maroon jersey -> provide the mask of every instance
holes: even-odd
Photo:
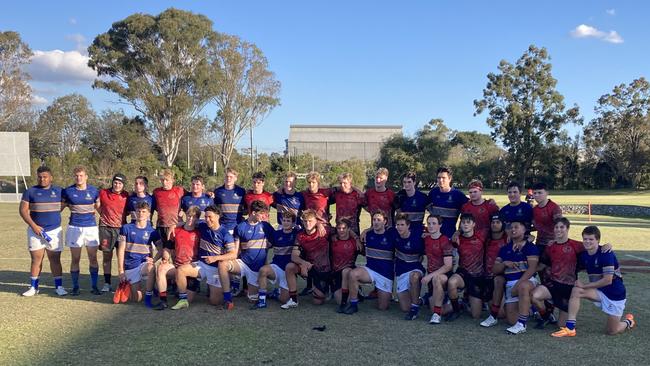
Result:
[[[274,202],[273,196],[271,193],[264,191],[259,194],[254,193],[252,190],[248,190],[244,196],[244,202],[248,215],[252,214],[251,213],[251,205],[253,202],[258,200],[263,202],[270,207]],[[259,218],[263,221],[269,221],[268,211],[264,217]]]
[[[157,222],[157,227],[174,227],[178,222],[178,214],[180,209],[181,199],[185,195],[185,190],[179,186],[174,186],[169,190],[165,190],[161,187],[154,189],[153,194],[158,217]]]
[[[437,239],[433,239],[429,234],[424,238],[425,254],[427,258],[427,272],[432,273],[444,266],[444,257],[451,257],[453,248],[451,243],[446,236],[442,235]]]
[[[351,220],[352,224],[350,228],[358,234],[359,234],[359,222],[360,210],[364,203],[360,194],[354,190],[349,193],[344,193],[343,191],[337,190],[333,195],[333,200],[336,205],[336,217],[337,219],[345,217]]]
[[[483,264],[485,245],[485,231],[475,231],[471,237],[466,237],[462,235],[459,235],[459,244],[458,248],[459,256],[459,267],[463,269],[472,275],[483,275]]]
[[[317,230],[313,234],[308,234],[304,231],[298,232],[296,239],[296,246],[300,249],[302,258],[307,261],[313,264],[314,269],[319,272],[330,272],[331,269],[329,255],[329,241],[327,235],[321,236]]]
[[[492,269],[493,271],[493,266],[499,253],[500,248],[507,244],[507,237],[504,233],[500,239],[494,239],[490,238],[487,242],[485,253],[485,259],[484,263],[485,275],[491,277],[493,276]]]
[[[333,272],[340,271],[346,268],[353,268],[355,264],[357,255],[357,246],[356,239],[351,237],[345,240],[333,238],[331,245],[331,264]]]
[[[482,204],[478,205],[474,205],[471,201],[465,203],[461,208],[461,213],[467,213],[472,214],[475,220],[475,230],[479,231],[482,230],[490,230],[490,222],[491,216],[499,213],[499,207],[492,201],[485,200]]]
[[[570,239],[564,243],[550,242],[543,254],[541,261],[550,266],[550,273],[549,278],[554,281],[572,286],[576,280],[576,270],[578,255],[585,250],[582,242]]]
[[[395,198],[395,194],[391,189],[387,189],[383,192],[378,192],[375,188],[371,188],[365,192],[366,203],[366,207],[368,211],[372,214],[375,210],[380,210],[386,214],[388,218],[388,226],[392,228],[393,224],[392,221],[393,205]]]
[[[314,210],[316,212],[318,220],[324,223],[329,223],[330,219],[329,200],[332,193],[331,189],[319,188],[317,192],[313,193],[308,190],[303,191],[302,193],[306,208]]]
[[[125,207],[129,196],[127,192],[123,191],[119,193],[115,193],[110,189],[103,189],[99,191],[100,207],[100,226],[104,226],[116,228],[121,227],[125,222],[126,216]]]
[[[184,264],[189,264],[198,260],[198,252],[200,239],[200,235],[197,229],[190,231],[187,230],[182,227],[176,227],[174,230],[175,238],[174,236],[175,247],[174,265],[177,267]]]
[[[562,216],[562,210],[557,204],[549,199],[547,203],[543,208],[537,205],[533,208],[533,223],[537,232],[536,245],[546,245],[553,241],[554,241],[554,219]]]

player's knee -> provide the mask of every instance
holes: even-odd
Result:
[[[413,272],[409,275],[409,279],[411,283],[419,282],[422,276],[421,277],[421,273],[417,272]]]
[[[504,277],[502,276],[496,276],[495,275],[494,280],[495,287],[504,287],[506,282]]]

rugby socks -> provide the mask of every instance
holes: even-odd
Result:
[[[167,293],[166,291],[163,291],[159,292],[159,297],[161,302],[166,303],[167,303]],[[179,294],[179,299],[180,297],[180,292]],[[187,297],[187,294],[184,295]]]
[[[547,313],[547,318],[548,318],[553,314],[554,310],[554,304],[551,303],[547,301],[544,301],[545,309],[545,310]]]
[[[419,312],[419,306],[420,305],[411,303],[410,307],[410,311],[413,312],[417,312],[415,313]]]
[[[266,290],[259,290],[258,293],[258,299],[259,303],[264,304],[266,304],[266,298],[267,294]]]
[[[152,307],[152,301],[153,291],[150,290],[145,292],[144,302],[147,307]]]
[[[633,320],[629,319],[624,319],[623,321],[626,325],[626,329],[628,330],[632,328],[633,326]]]
[[[349,295],[349,289],[342,289],[341,292],[341,304],[343,305],[347,303]]]
[[[186,292],[179,292],[178,295],[179,300],[187,300],[188,297]],[[165,293],[166,295],[166,292]]]
[[[98,278],[99,267],[89,267],[89,270],[91,278],[91,284],[92,288],[97,288]]]
[[[500,309],[500,304],[492,304],[490,308],[490,313],[496,320],[498,317],[498,316]]]
[[[351,299],[349,300],[350,302],[350,306],[355,307],[357,307],[359,300],[357,299]]]
[[[32,287],[37,290],[38,290],[39,282],[39,277],[37,276],[32,276],[31,278],[30,276],[30,281],[31,287]]]
[[[54,282],[55,288],[63,287],[62,286],[62,277],[60,276],[56,276],[58,277],[54,277]]]
[[[70,272],[72,280],[73,288],[79,288],[79,279],[80,271],[72,271]]]
[[[522,315],[520,314],[518,318],[518,322],[520,323],[525,327],[527,323],[528,317],[528,315]]]
[[[111,285],[111,275],[109,272],[108,274],[104,274],[104,282],[107,284]]]
[[[224,301],[225,302],[232,302],[232,292],[230,291],[224,291],[223,295]]]
[[[433,311],[435,314],[442,315],[442,307],[440,306],[434,306]]]
[[[454,299],[450,299],[451,305],[452,303],[453,312],[458,312],[460,311],[460,307],[459,300],[458,298]]]
[[[290,298],[295,302],[297,303],[298,302],[298,298],[297,291],[290,291],[289,294],[290,294]]]
[[[565,325],[567,329],[571,330],[575,330],[576,324],[576,320],[567,320]]]

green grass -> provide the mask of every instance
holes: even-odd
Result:
[[[203,295],[186,311],[153,312],[139,304],[113,305],[108,295],[92,296],[86,289],[81,296],[60,298],[53,295],[49,265],[45,263],[41,283],[42,293],[34,298],[22,298],[18,295],[27,287],[29,259],[25,243],[25,226],[17,214],[17,204],[0,204],[0,224],[3,228],[0,270],[0,365],[119,364],[271,364],[282,365],[305,364],[478,364],[572,364],[609,363],[619,365],[647,364],[647,321],[650,317],[650,274],[626,273],[625,279],[628,290],[628,309],[634,312],[640,324],[639,328],[622,336],[610,337],[603,335],[605,317],[594,307],[585,302],[579,316],[578,337],[571,339],[554,339],[548,336],[553,329],[542,331],[531,329],[521,336],[506,336],[503,323],[491,329],[481,329],[477,322],[465,316],[455,322],[433,326],[428,325],[429,312],[425,310],[417,321],[405,322],[395,303],[388,312],[376,311],[372,301],[361,304],[361,311],[352,317],[336,314],[332,303],[317,307],[303,297],[299,309],[284,311],[273,301],[267,310],[251,312],[243,299],[237,297],[235,311],[227,312],[208,306]],[[594,217],[602,227],[605,241],[612,242],[620,260],[629,254],[650,258],[646,241],[650,236],[650,220]],[[585,217],[573,216],[572,236],[576,238],[586,221]],[[69,251],[63,254],[64,284],[69,285]],[[82,287],[88,289],[87,262],[82,259]],[[327,325],[325,332],[313,331],[311,327]],[[368,227],[368,214],[363,214],[362,227]]]
[[[549,197],[558,204],[599,204],[622,205],[627,205],[650,206],[650,191],[622,190],[599,190],[571,191],[568,190],[564,191],[551,191]],[[486,190],[483,196],[489,197],[494,199],[500,207],[508,203],[507,197],[504,190]]]

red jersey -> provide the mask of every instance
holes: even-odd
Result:
[[[444,257],[452,257],[452,252],[453,248],[451,243],[446,236],[442,235],[437,239],[433,239],[428,233],[424,239],[425,254],[427,258],[427,272],[432,273],[444,266]]]
[[[319,272],[330,272],[331,269],[329,255],[329,241],[327,235],[321,236],[317,230],[313,233],[308,235],[305,231],[301,231],[297,234],[296,241],[296,245],[301,251],[301,256],[307,261],[313,264],[314,269]]]
[[[336,203],[336,217],[337,219],[345,217],[351,220],[352,224],[350,228],[356,233],[359,234],[359,222],[360,210],[364,203],[364,200],[358,192],[353,190],[349,193],[345,193],[338,189],[332,196],[334,203]]]
[[[125,207],[129,196],[127,192],[123,191],[118,194],[113,192],[112,189],[103,189],[99,191],[100,207],[100,226],[104,226],[118,228],[122,226],[126,221],[126,213]]]
[[[157,227],[174,227],[178,222],[178,214],[180,210],[181,198],[185,195],[185,190],[179,186],[174,186],[169,190],[165,190],[161,187],[154,189],[152,196],[154,197],[158,217],[157,222]]]
[[[467,271],[470,275],[477,276],[483,274],[483,263],[485,247],[485,232],[479,231],[475,231],[471,237],[466,237],[463,235],[459,235],[459,244],[458,248],[459,258],[459,267]]]
[[[332,239],[331,248],[331,264],[333,272],[340,271],[346,268],[353,268],[355,264],[357,255],[357,246],[356,239],[351,237],[346,240]]]
[[[197,229],[190,231],[187,230],[182,227],[176,227],[174,230],[175,238],[174,236],[175,247],[174,265],[177,267],[184,264],[189,264],[197,260],[198,260],[198,252],[200,239],[200,235]]]
[[[474,218],[475,222],[475,230],[490,230],[490,220],[492,215],[499,213],[499,207],[492,201],[485,200],[482,204],[478,205],[473,204],[471,201],[466,202],[461,208],[461,214],[466,213],[472,214]]]
[[[533,208],[533,223],[537,232],[536,245],[546,245],[553,241],[554,241],[554,220],[557,218],[562,216],[562,210],[557,204],[549,199],[547,203],[543,208],[537,205]]]
[[[379,192],[374,188],[369,188],[365,193],[366,203],[366,207],[370,214],[377,210],[380,210],[386,214],[388,218],[388,226],[391,227],[393,226],[392,220],[393,212],[393,206],[395,198],[395,194],[393,190],[387,189],[383,192]]]
[[[576,280],[576,270],[578,255],[585,250],[582,242],[570,239],[566,243],[561,243],[553,242],[549,243],[543,254],[541,259],[545,264],[550,265],[550,279],[557,282],[569,285],[573,285]]]
[[[329,199],[332,193],[332,189],[319,188],[317,192],[313,193],[308,190],[303,191],[302,193],[306,208],[314,210],[316,212],[318,220],[325,223],[329,223],[330,221]]]
[[[494,264],[499,253],[500,248],[507,244],[507,236],[504,232],[500,239],[494,239],[490,238],[487,242],[485,251],[484,272],[486,276],[492,277],[494,276],[492,272]]]
[[[271,193],[264,191],[259,194],[254,193],[252,190],[248,190],[244,196],[244,202],[248,215],[252,214],[251,213],[251,205],[254,201],[258,200],[264,202],[267,206],[271,207],[274,201],[273,196]],[[269,221],[268,213],[261,218],[261,221]]]

